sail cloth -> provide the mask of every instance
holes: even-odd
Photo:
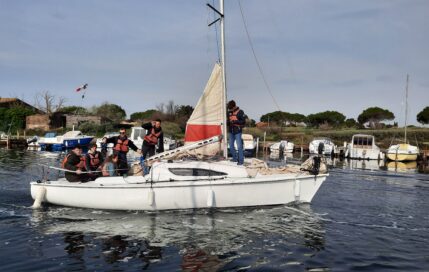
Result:
[[[222,124],[223,120],[222,99],[223,90],[222,77],[222,67],[217,63],[216,63],[202,95],[199,100],[193,112],[186,125],[185,140],[185,145],[189,144],[222,134]],[[218,153],[221,149],[221,143],[219,142],[204,147],[199,150],[194,151],[196,154],[211,155]]]

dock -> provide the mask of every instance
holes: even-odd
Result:
[[[27,138],[26,140],[25,136],[21,136],[17,135],[18,136],[11,136],[9,135],[0,139],[0,146],[6,146],[6,148],[19,147],[27,147]]]

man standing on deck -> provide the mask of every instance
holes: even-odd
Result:
[[[134,143],[130,140],[127,137],[125,128],[120,128],[120,135],[118,136],[111,137],[106,140],[106,144],[111,143],[113,143],[113,151],[115,155],[118,155],[118,173],[122,176],[126,175],[128,173],[128,169],[127,154],[130,148],[138,153],[141,153],[141,150],[137,148]]]
[[[163,137],[163,133],[161,125],[161,120],[159,119],[155,119],[157,120],[147,123],[143,124],[142,127],[143,128],[147,130],[147,133],[144,139],[142,146],[142,154],[145,160],[146,159],[147,159],[155,154],[155,147],[158,146],[157,152],[159,153],[164,152],[164,148],[163,144],[164,142]]]
[[[227,106],[228,110],[228,118],[227,122],[229,129],[230,134],[230,138],[229,147],[233,162],[237,162],[237,165],[243,165],[244,161],[244,154],[242,136],[242,130],[245,124],[245,115],[243,111],[237,106],[234,100],[229,101]],[[237,152],[235,149],[235,142],[237,145]]]

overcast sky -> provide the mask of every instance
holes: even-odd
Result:
[[[0,0],[0,96],[21,98],[33,104],[35,93],[47,90],[67,99],[67,104],[87,107],[105,102],[118,104],[125,109],[128,115],[138,111],[145,111],[172,100],[177,104],[195,106],[218,56],[216,28],[206,26],[215,16],[207,7],[206,1],[218,7],[218,2],[197,0],[125,0],[121,1],[99,0],[39,0]],[[415,115],[429,104],[429,0],[325,0],[321,1],[299,0],[241,0],[241,4],[255,52],[272,93],[281,110],[294,113],[309,114],[329,110],[341,112],[348,118],[356,118],[365,108],[377,106],[393,111],[401,126],[404,122],[406,73],[410,74],[409,95],[409,123],[417,124]],[[226,44],[228,98],[233,99],[252,118],[259,121],[260,115],[277,110],[258,70],[245,30],[238,0],[225,0]],[[84,100],[75,89],[84,83],[90,84]]]

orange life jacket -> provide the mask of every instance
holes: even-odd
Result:
[[[83,170],[86,168],[86,160],[84,156],[81,156],[80,159],[80,161],[76,166],[78,169]],[[69,157],[72,155],[70,153],[66,155],[63,160],[61,165],[63,169],[66,169],[65,166]]]
[[[91,164],[89,165],[95,168],[99,166],[100,165],[100,161],[99,154],[97,151],[95,154],[88,153],[90,159],[89,163]]]
[[[120,140],[122,139],[118,138],[117,142],[114,148],[113,149],[117,151],[125,152],[125,153],[129,151],[128,143],[129,141],[127,137],[125,140]]]
[[[156,145],[158,142],[158,138],[160,137],[161,133],[161,131],[157,133],[155,133],[155,129],[153,127],[150,134],[145,136],[144,139],[148,144],[152,145]]]
[[[232,122],[234,121],[238,121],[237,115],[240,110],[239,107],[235,107],[237,108],[233,110],[229,116],[229,120],[231,125],[236,126],[242,127],[244,125],[237,124]]]

